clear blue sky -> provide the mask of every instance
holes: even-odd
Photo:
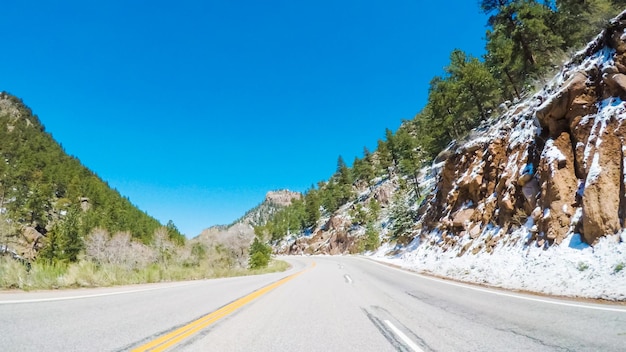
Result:
[[[39,117],[46,128],[63,147],[140,208],[165,223],[170,219],[190,238],[212,225],[229,223],[263,200],[267,190],[282,189],[301,191],[333,174],[339,154],[349,163],[367,147],[373,150],[387,127],[396,130],[403,119],[410,119],[424,106],[430,78],[441,74],[451,51],[457,47],[479,57],[483,52],[486,16],[479,12],[478,1],[463,0],[440,2],[413,0],[371,1],[363,0],[267,1],[26,1],[4,2],[0,16],[3,52],[0,58],[0,88],[20,97]]]

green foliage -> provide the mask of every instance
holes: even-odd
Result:
[[[266,268],[271,258],[271,247],[260,240],[258,236],[255,236],[254,240],[250,247],[249,254],[250,252],[249,267],[251,269]]]
[[[390,169],[393,161],[392,160],[391,150],[390,149],[387,142],[379,139],[377,143],[377,151],[376,151],[378,158],[378,162],[376,171],[379,176],[382,176],[389,173],[389,169]]]
[[[381,208],[380,204],[376,199],[372,198],[368,204],[369,220],[371,221],[377,221],[380,215]]]
[[[294,200],[292,204],[276,212],[273,216],[265,225],[255,227],[255,233],[259,234],[267,235],[272,243],[276,243],[292,233],[298,233],[304,228],[307,223],[307,215],[304,200]]]
[[[201,243],[194,243],[192,246],[191,250],[192,262],[193,265],[199,265],[199,263],[207,258],[207,254],[208,250],[207,250],[206,246]]]
[[[553,10],[545,4],[530,0],[483,0],[481,6],[484,12],[490,16],[489,21],[490,29],[487,34],[487,47],[490,52],[499,49],[491,43],[505,46],[508,50],[506,54],[500,56],[510,58],[508,65],[500,68],[518,82],[524,81],[524,75],[530,75],[544,72],[550,65],[554,58],[552,54],[562,48],[564,40],[554,29],[549,26],[554,15]],[[516,87],[518,90],[522,87]]]
[[[340,205],[344,204],[351,199],[354,193],[353,190],[353,178],[352,171],[347,166],[343,160],[344,159],[339,155],[337,163],[337,170],[335,176],[333,177],[335,181],[334,186],[335,184],[334,192],[331,196],[335,198],[336,204],[340,206]]]
[[[410,241],[412,230],[414,223],[414,215],[404,198],[400,197],[395,197],[390,216],[392,223],[390,236],[391,240],[395,240],[404,245]]]
[[[367,252],[368,251],[376,250],[380,245],[379,231],[377,231],[373,222],[369,222],[367,225],[365,235],[365,244],[364,248]]]
[[[450,64],[445,69],[447,75],[443,77],[435,77],[431,82],[428,103],[430,115],[420,115],[436,122],[431,131],[434,135],[431,141],[438,144],[433,148],[427,145],[421,146],[420,151],[432,150],[437,151],[451,140],[460,138],[481,121],[489,117],[489,113],[496,105],[500,97],[497,82],[485,64],[475,58],[468,56],[460,50],[454,50],[450,57]]]
[[[353,183],[354,179],[352,170],[349,169],[340,155],[337,162],[337,168],[336,172],[327,183],[321,185],[319,192],[321,204],[327,213],[332,213],[339,209],[344,204],[354,197]]]
[[[556,14],[553,20],[553,25],[555,29],[563,39],[566,47],[576,47],[584,44],[591,39],[607,24],[609,19],[624,9],[626,5],[626,1],[594,0],[556,0]]]
[[[352,219],[353,224],[360,225],[364,224],[367,222],[368,218],[368,214],[365,208],[359,203],[357,203],[349,212]]]
[[[57,261],[66,262],[76,262],[80,253],[84,248],[84,243],[83,238],[80,234],[79,217],[79,212],[75,209],[70,209],[61,221],[56,222],[52,229],[47,234],[47,243],[39,255],[39,259],[49,263],[53,263]]]
[[[168,236],[169,239],[175,243],[179,245],[180,245],[184,244],[185,240],[185,239],[184,235],[182,235],[172,220],[169,220],[166,225],[166,229]]]
[[[304,228],[310,228],[315,226],[321,215],[320,212],[320,200],[317,192],[312,186],[311,189],[305,194],[304,199],[305,205],[305,209]]]
[[[335,180],[332,179],[320,189],[321,199],[321,203],[326,212],[331,213],[335,212],[341,206],[342,192],[342,188],[337,184]]]
[[[364,182],[367,186],[371,186],[372,179],[374,179],[375,175],[374,168],[371,161],[371,154],[365,149],[366,153],[364,159],[355,158],[353,165],[353,173],[355,180],[359,180]]]
[[[613,271],[615,275],[616,274],[620,272],[624,269],[626,264],[623,262],[619,262],[621,263],[616,264]]]
[[[83,166],[78,159],[67,155],[62,148],[45,129],[37,117],[17,98],[2,91],[0,99],[9,100],[17,111],[17,115],[11,114],[4,110],[0,112],[0,161],[0,207],[7,209],[7,215],[17,226],[32,226],[43,232],[47,228],[52,230],[47,235],[49,248],[44,251],[44,259],[75,261],[82,245],[81,241],[93,228],[104,228],[112,232],[129,231],[133,237],[149,244],[155,230],[162,226],[159,222],[134,206],[130,201],[111,188],[94,173]],[[172,223],[168,227],[171,239],[178,243],[184,243],[184,237]]]

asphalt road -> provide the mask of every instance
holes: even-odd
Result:
[[[559,300],[458,284],[421,276],[355,257],[288,257],[294,268],[284,273],[247,277],[165,284],[131,286],[116,288],[26,293],[0,293],[0,351],[109,351],[142,350],[215,351],[620,351],[626,350],[626,307]]]

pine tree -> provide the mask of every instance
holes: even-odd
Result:
[[[260,236],[255,236],[253,242],[250,246],[249,253],[249,269],[255,269],[267,267],[271,258],[271,247],[263,242],[259,237]]]
[[[408,133],[407,128],[400,128],[395,137],[396,141],[396,145],[399,151],[400,160],[399,164],[399,168],[402,173],[403,174],[410,177],[413,183],[415,192],[418,197],[420,196],[420,189],[418,179],[419,173],[425,158],[425,156],[422,151],[418,146],[416,140]]]
[[[347,166],[340,155],[337,162],[336,180],[337,188],[337,201],[339,206],[349,201],[353,194],[353,188],[352,190],[353,180],[353,176],[351,170]]]
[[[72,262],[77,261],[79,253],[84,249],[84,241],[79,231],[79,211],[75,209],[70,209],[62,222],[58,226],[60,247],[62,252],[58,255],[58,259],[65,260]]]
[[[392,221],[391,232],[391,239],[403,244],[407,244],[409,242],[412,228],[414,224],[413,213],[407,204],[405,199],[400,196],[395,197],[393,205],[391,209],[391,215],[390,217]]]
[[[354,206],[350,211],[350,215],[352,219],[352,223],[356,225],[362,225],[366,223],[368,219],[368,215],[365,209],[360,202],[354,205]]]
[[[377,143],[377,149],[376,151],[378,159],[378,175],[382,176],[390,173],[390,169],[393,162],[391,152],[387,142],[379,139]]]
[[[341,204],[339,201],[341,191],[335,180],[332,177],[320,190],[320,201],[326,212],[331,213],[335,212],[339,208]]]
[[[184,235],[182,235],[172,220],[169,220],[165,226],[167,230],[168,238],[174,242],[180,245],[184,244],[185,239]]]
[[[372,158],[371,154],[367,148],[364,148],[364,159],[355,158],[353,164],[353,168],[354,178],[361,181],[366,182],[367,186],[371,186],[371,181],[375,176],[374,169],[372,163]]]
[[[398,146],[397,145],[393,131],[387,128],[385,131],[385,137],[391,156],[392,161],[394,167],[398,167],[400,159],[400,151]]]
[[[375,222],[377,221],[379,216],[380,216],[381,207],[379,202],[374,198],[372,198],[368,204],[368,222]]]
[[[490,15],[488,23],[491,28],[487,33],[487,47],[489,52],[498,53],[490,63],[495,64],[508,64],[508,66],[498,67],[497,71],[511,75],[510,81],[523,82],[525,79],[524,75],[542,73],[553,61],[555,52],[559,52],[565,41],[554,29],[549,27],[550,21],[554,16],[553,10],[548,6],[533,0],[482,0],[481,7],[485,14]],[[504,60],[510,53],[510,60]],[[500,44],[504,48],[499,48]]]
[[[304,228],[310,228],[315,226],[321,215],[320,212],[320,202],[319,198],[318,193],[312,186],[304,197],[306,212],[305,219]]]
[[[479,118],[484,120],[488,118],[491,110],[497,105],[497,101],[500,97],[497,82],[485,64],[474,57],[469,56],[460,50],[454,50],[451,56],[451,61],[447,69],[450,78],[458,83],[458,91],[459,112],[463,114],[463,119],[468,121],[469,125],[473,126]]]
[[[560,34],[564,41],[565,47],[578,47],[585,44],[605,26],[610,18],[622,11],[626,5],[626,1],[594,0],[556,0],[556,12],[552,23],[556,31]]]
[[[339,183],[343,185],[352,185],[353,182],[352,175],[349,168],[348,167],[341,156],[339,156],[337,162],[337,169],[336,171],[338,184]]]
[[[376,229],[374,223],[370,222],[369,222],[366,227],[365,236],[365,245],[364,247],[366,251],[371,251],[375,250],[380,246],[380,242],[379,233]]]
[[[509,38],[503,35],[496,35],[497,31],[487,30],[487,36],[488,40],[487,45],[487,52],[485,56],[486,63],[495,78],[500,84],[503,94],[503,96],[511,100],[517,99],[521,99],[521,95],[524,78],[522,74],[524,71],[521,61],[517,60],[514,54],[515,46],[514,42]]]

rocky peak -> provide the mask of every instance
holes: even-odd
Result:
[[[266,195],[265,202],[271,203],[282,207],[289,206],[292,202],[294,200],[300,199],[302,195],[300,193],[287,190],[279,190],[277,191],[269,191]]]
[[[23,103],[20,99],[5,92],[0,92],[0,113],[8,118],[8,123],[6,127],[10,133],[15,127],[15,123],[21,119],[29,127],[35,125],[40,125],[39,121],[32,115],[32,111],[27,107]],[[33,121],[30,121],[32,117]]]

